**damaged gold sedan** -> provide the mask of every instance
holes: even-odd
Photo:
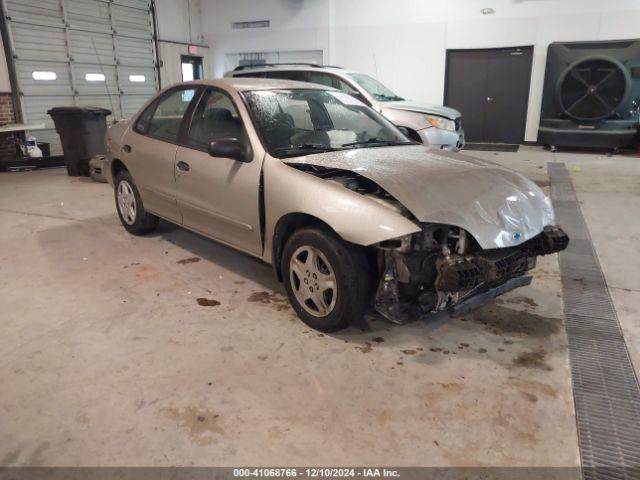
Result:
[[[108,131],[106,176],[114,188],[117,212],[126,230],[136,235],[153,231],[160,217],[272,263],[277,276],[284,283],[291,305],[304,322],[321,331],[336,331],[361,318],[371,306],[393,322],[401,323],[426,316],[461,313],[484,301],[532,281],[527,272],[535,267],[537,257],[566,249],[569,237],[555,225],[552,203],[534,183],[514,171],[464,155],[432,150],[411,141],[393,124],[349,94],[312,84],[260,79],[229,79],[180,84],[161,91],[131,119],[117,123]]]

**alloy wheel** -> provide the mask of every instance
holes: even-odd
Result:
[[[290,281],[293,292],[300,305],[310,314],[317,317],[323,317],[329,315],[335,307],[337,296],[337,283],[335,274],[332,267],[324,254],[314,246],[304,245],[296,249],[290,260]]]
[[[122,180],[118,185],[117,192],[117,197],[118,207],[121,215],[126,224],[133,225],[136,219],[136,209],[137,211],[136,201],[132,186],[126,180]]]

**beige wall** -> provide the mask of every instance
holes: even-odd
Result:
[[[165,41],[201,44],[203,40],[201,33],[201,0],[156,0],[156,6],[157,24],[158,30],[157,35],[160,40]]]
[[[160,68],[161,88],[164,88],[168,86],[182,81],[181,59],[181,55],[189,55],[189,46],[185,44],[162,41],[159,42],[160,59],[162,63]],[[209,67],[209,48],[198,46],[198,52],[196,56],[203,56],[203,71],[205,79],[211,78]]]
[[[488,48],[534,45],[534,52],[526,134],[525,140],[536,141],[541,105],[547,45],[554,41],[607,40],[636,38],[640,36],[640,0],[492,0],[485,2],[478,0],[437,1],[433,0],[231,0],[207,0],[201,2],[201,25],[205,43],[211,47],[212,70],[215,76],[221,76],[228,67],[226,56],[243,52],[283,52],[289,50],[322,50],[325,64],[340,66],[372,75],[403,97],[435,104],[443,103],[447,49]],[[271,20],[270,28],[233,30],[232,21]],[[494,15],[482,15],[482,7],[493,7]]]

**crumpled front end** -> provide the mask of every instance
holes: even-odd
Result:
[[[428,314],[459,311],[462,307],[488,299],[530,282],[527,272],[535,267],[537,256],[559,252],[567,247],[569,239],[561,229],[555,226],[554,212],[550,200],[536,184],[518,173],[489,162],[459,154],[430,150],[421,146],[403,146],[331,152],[288,159],[289,165],[357,193],[385,207],[388,211],[413,223],[420,231],[382,241],[358,242],[375,252],[379,284],[375,300],[376,309],[390,320],[401,323]]]
[[[378,312],[395,323],[405,323],[411,320],[440,312],[452,314],[460,313],[477,304],[531,282],[527,272],[535,267],[538,256],[559,252],[568,246],[569,238],[558,226],[546,226],[541,233],[518,246],[485,250],[463,229],[449,225],[435,224],[423,224],[422,232],[393,241],[382,242],[378,247],[378,266],[381,273],[374,306]]]
[[[485,249],[509,247],[519,245],[541,233],[544,227],[554,223],[554,212],[550,201],[539,187],[521,174],[489,162],[457,153],[429,149],[423,146],[398,146],[400,147],[367,148],[310,155],[287,159],[288,164],[311,165],[318,168],[347,170],[372,181],[399,202],[419,222],[434,224],[456,225],[472,235],[481,247]]]

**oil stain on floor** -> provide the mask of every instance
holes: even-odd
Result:
[[[201,297],[196,299],[198,305],[208,307],[213,307],[218,306],[222,303],[214,299],[210,299]]]
[[[471,315],[468,318],[472,321],[482,324],[493,333],[499,335],[507,335],[511,334],[535,337],[546,337],[558,333],[562,326],[562,318],[547,317],[536,314],[529,311],[515,310],[498,305],[494,304],[489,304],[477,310]]]
[[[260,291],[258,292],[253,292],[247,299],[248,302],[257,303],[267,304],[273,306],[277,311],[281,311],[286,310],[290,308],[288,302],[287,298],[283,295],[276,292]]]
[[[187,264],[196,263],[200,261],[201,259],[198,257],[191,257],[187,258],[176,261],[177,264],[183,265]]]
[[[224,430],[219,423],[220,419],[219,415],[207,409],[189,406],[182,408],[163,408],[160,412],[163,416],[177,423],[187,434],[192,442],[201,445],[208,445],[214,442],[219,436],[225,434]]]
[[[364,346],[355,346],[354,348],[359,350],[364,354],[368,353],[372,351],[372,347],[371,343],[367,342],[365,342]]]
[[[150,280],[158,278],[160,276],[160,272],[154,268],[150,266],[146,265],[140,265],[136,267],[135,272],[136,277],[143,280]]]
[[[534,300],[528,297],[522,296],[516,296],[518,297],[513,297],[502,300],[503,303],[514,304],[520,304],[525,306],[526,309],[528,307],[533,308],[538,307],[538,303]]]
[[[546,371],[551,371],[553,368],[546,363],[547,352],[541,347],[528,352],[524,352],[515,357],[512,363],[515,367],[539,369]]]

